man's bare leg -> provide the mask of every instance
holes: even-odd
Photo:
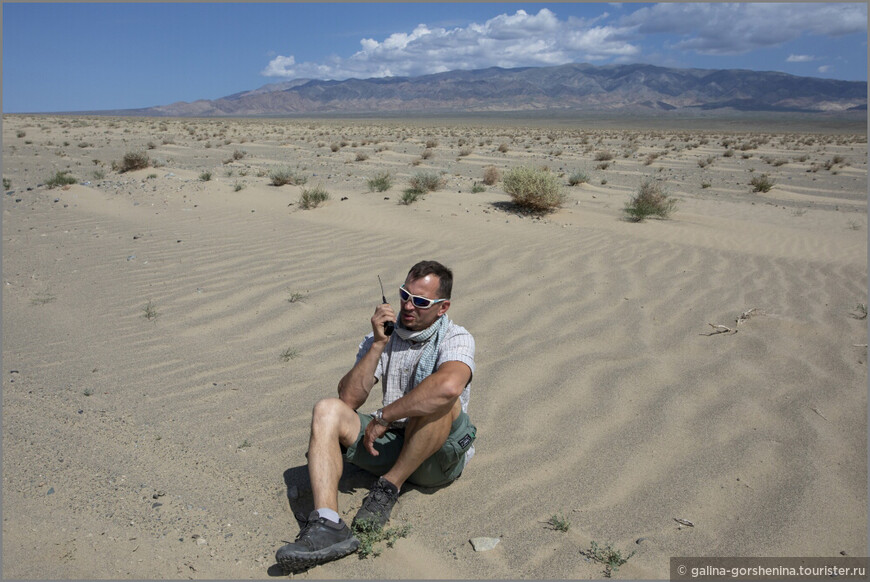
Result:
[[[336,397],[319,401],[313,409],[308,456],[308,466],[315,508],[328,508],[338,512],[338,486],[343,468],[343,460],[340,445],[348,447],[356,441],[360,430],[359,418],[356,412],[344,402]]]
[[[445,412],[439,411],[427,416],[410,418],[405,428],[404,444],[396,462],[393,466],[383,477],[400,489],[407,478],[427,459],[442,447],[450,434],[452,424],[462,411],[458,398],[452,407]]]
[[[360,427],[358,416],[352,408],[340,399],[333,398],[319,401],[313,409],[308,464],[315,506],[298,535],[295,542],[284,545],[276,553],[276,561],[286,571],[294,572],[303,571],[313,566],[343,557],[357,550],[360,544],[348,525],[339,517],[337,523],[332,517],[320,514],[328,509],[337,512],[338,483],[341,476],[343,465],[340,444],[348,446],[356,440]]]

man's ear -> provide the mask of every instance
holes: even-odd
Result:
[[[450,300],[445,300],[447,301],[444,301],[439,304],[438,303],[439,307],[438,315],[439,317],[445,313],[446,313],[449,308],[450,304]]]

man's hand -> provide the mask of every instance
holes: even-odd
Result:
[[[365,447],[372,456],[379,456],[379,452],[374,447],[374,442],[386,433],[389,428],[384,426],[373,420],[366,427],[363,439],[363,443]]]
[[[389,304],[381,304],[376,309],[374,314],[371,319],[372,328],[374,333],[374,342],[386,342],[389,338],[384,332],[384,323],[391,321],[394,322],[396,319],[396,315],[392,308]]]

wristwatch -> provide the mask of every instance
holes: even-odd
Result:
[[[373,420],[383,427],[389,427],[391,423],[383,419],[383,407],[374,412],[373,416]]]

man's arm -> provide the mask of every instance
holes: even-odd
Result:
[[[377,307],[371,321],[374,335],[372,344],[369,350],[339,382],[338,387],[338,394],[340,399],[350,406],[353,410],[357,410],[367,399],[376,379],[375,374],[379,360],[390,338],[384,334],[383,326],[384,322],[395,320],[395,314],[389,304],[384,304]]]
[[[350,406],[353,410],[357,410],[367,399],[376,379],[374,374],[380,357],[386,345],[386,341],[382,342],[375,341],[367,352],[339,382],[338,387],[338,395],[340,399]]]
[[[406,394],[383,409],[383,420],[392,421],[408,417],[417,417],[431,414],[441,410],[447,411],[452,407],[472,378],[472,371],[467,364],[457,361],[447,361]]]

